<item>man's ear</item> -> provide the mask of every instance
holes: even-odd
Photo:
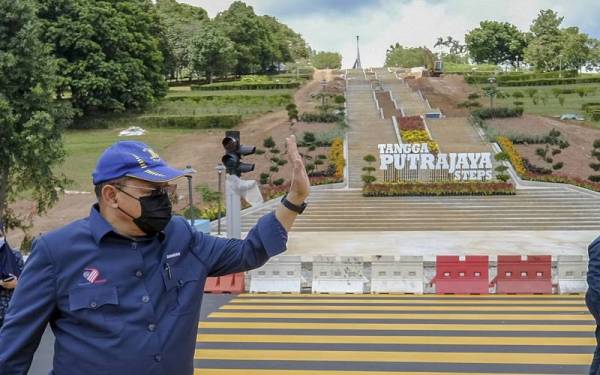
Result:
[[[115,186],[111,185],[105,185],[102,189],[101,195],[103,203],[108,206],[114,208],[118,208],[118,205],[116,197],[117,195],[117,190]]]

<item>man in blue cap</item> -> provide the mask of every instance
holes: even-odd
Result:
[[[54,375],[101,374],[119,375],[148,374],[192,375],[200,306],[206,278],[240,272],[259,267],[271,257],[285,251],[288,233],[297,215],[303,211],[310,186],[294,137],[287,138],[288,157],[293,168],[292,181],[289,193],[275,211],[262,217],[244,240],[217,238],[197,232],[182,217],[171,217],[171,200],[176,188],[171,182],[184,175],[182,171],[169,167],[149,146],[139,142],[120,142],[108,148],[100,158],[92,177],[99,203],[93,206],[89,216],[38,238],[20,279],[0,333],[0,375],[25,375],[48,322],[56,337],[53,370]]]

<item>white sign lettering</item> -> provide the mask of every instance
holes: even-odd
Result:
[[[396,170],[402,170],[406,168],[410,170],[447,170],[457,180],[465,181],[470,180],[491,180],[493,166],[491,153],[487,152],[481,153],[438,153],[437,155],[430,153],[427,143],[418,144],[379,144],[378,146],[380,157],[380,170],[387,170],[392,164]]]

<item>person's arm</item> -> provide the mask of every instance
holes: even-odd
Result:
[[[56,306],[55,273],[54,267],[43,239],[38,239],[34,244],[32,254],[28,260],[11,300],[5,317],[4,324],[0,330],[0,374],[7,375],[22,375],[27,374],[35,351],[38,346],[48,321]]]
[[[248,234],[245,240],[217,238],[199,233],[195,233],[195,251],[208,267],[209,276],[218,276],[250,270],[260,267],[271,257],[281,253],[286,250],[287,236],[298,214],[288,209],[280,203],[274,212],[263,216],[256,225]],[[308,196],[310,188],[310,183],[302,159],[299,154],[294,135],[286,139],[288,158],[293,167],[292,180],[287,198],[291,203],[300,206]]]
[[[309,194],[310,188],[310,183],[302,158],[298,151],[295,136],[293,135],[286,139],[288,158],[289,162],[293,167],[290,189],[286,199],[298,207],[305,201]],[[297,213],[288,209],[282,204],[280,203],[275,212],[276,217],[288,233],[290,231],[295,220],[298,215]]]

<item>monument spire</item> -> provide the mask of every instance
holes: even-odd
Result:
[[[359,37],[358,35],[356,36],[357,42],[357,57],[353,66],[353,69],[362,69],[362,66],[360,56],[359,41]]]

